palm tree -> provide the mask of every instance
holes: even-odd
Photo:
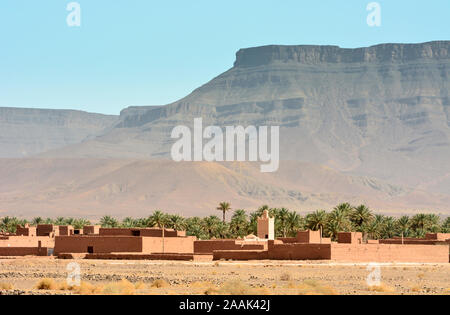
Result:
[[[230,203],[226,202],[221,202],[217,208],[215,208],[223,213],[223,223],[227,222],[226,221],[226,212],[231,211],[231,207]]]
[[[108,215],[101,218],[100,223],[103,228],[116,228],[119,226],[119,222],[114,218]]]
[[[219,222],[218,227],[217,225],[216,231],[218,238],[223,239],[229,238],[230,236],[229,225],[225,223],[221,222]]]
[[[318,210],[313,213],[307,215],[306,218],[306,227],[311,230],[316,231],[323,230],[326,224],[328,219],[328,215],[325,210]]]
[[[372,220],[372,221],[364,223],[363,228],[365,232],[368,236],[371,239],[375,240],[380,239],[381,235],[381,231],[380,222],[375,220]]]
[[[162,228],[168,220],[167,219],[167,215],[162,212],[158,210],[156,210],[149,218],[149,223],[151,227],[155,227]]]
[[[428,226],[427,227],[427,232],[432,233],[437,233],[441,232],[440,217],[435,214],[426,214]]]
[[[203,228],[205,232],[209,237],[209,238],[218,237],[217,230],[218,225],[223,222],[216,216],[210,216],[202,219],[201,225]]]
[[[54,221],[55,225],[62,226],[66,225],[66,221],[64,217],[59,217]]]
[[[337,237],[339,232],[348,232],[351,228],[351,224],[348,218],[349,210],[344,208],[336,207],[328,216],[327,222],[325,227],[327,234],[335,240]]]
[[[355,226],[358,230],[360,232],[364,232],[360,229],[364,224],[370,222],[374,217],[369,208],[364,205],[361,205],[357,207],[356,206],[350,214],[350,219]]]
[[[304,219],[297,212],[293,211],[288,214],[287,220],[287,224],[288,234],[291,238],[296,236],[298,231],[304,229],[305,225]]]
[[[91,224],[92,223],[88,220],[84,219],[80,218],[82,219],[77,219],[72,222],[73,227],[78,230],[82,229],[86,226],[90,226]]]
[[[44,220],[44,224],[50,225],[55,223],[54,222],[51,218],[47,218]]]
[[[186,229],[186,225],[185,220],[182,216],[178,215],[174,215],[170,216],[170,227],[178,231],[181,231]]]
[[[394,218],[392,217],[386,217],[383,223],[382,230],[382,237],[383,239],[387,239],[392,238],[397,235],[396,230],[396,222]]]
[[[418,230],[425,230],[425,229],[428,224],[428,219],[426,214],[421,213],[416,215],[411,219],[411,226],[415,231]]]
[[[66,218],[65,221],[65,225],[71,225],[73,226],[76,220],[73,218]]]
[[[40,217],[36,217],[32,219],[32,225],[36,225],[34,226],[41,224],[43,224],[44,220]]]
[[[408,216],[403,216],[396,220],[396,228],[399,235],[397,236],[409,237],[410,233],[410,220]]]
[[[450,217],[447,217],[443,224],[442,223],[442,227],[441,229],[443,233],[450,233]]]
[[[245,237],[247,234],[248,228],[248,224],[249,224],[247,215],[245,211],[245,210],[240,209],[235,211],[232,217],[230,225],[230,230],[233,234],[234,237]]]
[[[338,211],[344,213],[346,215],[350,215],[354,208],[353,206],[352,206],[348,203],[344,203],[340,204],[333,209],[334,211]]]
[[[137,227],[137,221],[130,217],[127,217],[122,220],[121,226],[125,228],[133,228]]]
[[[285,208],[282,208],[277,211],[275,216],[275,220],[277,227],[277,234],[283,236],[281,237],[286,237],[289,229],[288,224],[289,214],[289,210]]]
[[[17,228],[17,225],[22,225],[23,222],[17,218],[15,217],[11,217],[7,216],[3,218],[2,219],[0,223],[0,230],[10,233],[15,233]]]

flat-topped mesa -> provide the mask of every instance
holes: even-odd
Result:
[[[332,63],[400,63],[423,59],[450,59],[450,41],[435,41],[419,44],[383,44],[369,47],[352,49],[342,48],[335,46],[318,46],[314,45],[286,46],[276,45],[257,47],[239,50],[236,55],[235,67],[250,67],[266,65],[273,63],[296,63],[309,64]]]

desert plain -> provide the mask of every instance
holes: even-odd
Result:
[[[381,280],[379,285],[369,286],[367,280],[375,270],[366,264],[301,261],[270,261],[248,262],[228,261],[206,262],[142,261],[96,260],[62,260],[46,258],[17,258],[0,260],[0,295],[66,295],[87,294],[174,295],[381,295],[446,295],[450,294],[450,264],[379,264]],[[73,281],[73,266],[79,266],[81,282],[79,286],[67,285],[68,275]]]

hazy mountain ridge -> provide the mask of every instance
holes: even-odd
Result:
[[[10,108],[0,107],[0,157],[5,158],[32,156],[50,150],[63,147],[67,145],[79,143],[86,139],[94,137],[101,134],[111,127],[118,117],[72,110],[31,109],[21,108]]]
[[[450,211],[450,57],[450,40],[418,44],[386,44],[365,48],[345,49],[334,46],[267,46],[239,50],[233,67],[177,102],[164,106],[129,107],[123,110],[107,131],[98,133],[96,137],[42,153],[39,157],[53,160],[61,158],[114,159],[146,160],[132,173],[147,172],[151,176],[155,175],[153,167],[159,168],[158,179],[163,173],[169,174],[163,189],[159,187],[139,204],[133,199],[142,200],[142,194],[133,191],[122,179],[129,176],[122,172],[107,177],[118,184],[111,186],[105,182],[96,182],[91,193],[99,197],[98,191],[120,191],[126,186],[129,194],[120,205],[126,208],[135,203],[138,209],[145,204],[183,210],[184,200],[190,200],[197,211],[207,211],[225,194],[240,207],[253,206],[264,201],[280,204],[302,210],[325,207],[346,199],[357,202],[363,201],[374,207],[385,209],[411,211],[416,209]],[[204,126],[251,125],[280,125],[280,172],[262,178],[256,173],[247,175],[221,167],[194,167],[195,172],[185,165],[181,167],[170,161],[171,131],[177,125],[191,126],[196,117],[202,117]],[[119,200],[103,196],[97,201],[86,201],[85,205],[104,207]],[[96,174],[97,164],[88,164],[91,174]],[[72,196],[68,194],[63,200],[72,200]],[[166,163],[149,161],[164,159]],[[200,181],[206,175],[206,184]],[[195,200],[195,195],[203,201]]]

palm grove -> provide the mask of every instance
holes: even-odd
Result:
[[[179,215],[171,215],[156,210],[148,217],[139,219],[128,217],[120,221],[110,216],[103,216],[99,223],[102,227],[116,228],[141,228],[150,227],[169,228],[179,230],[186,230],[188,235],[195,236],[200,239],[211,239],[242,238],[248,235],[257,233],[257,220],[265,210],[269,211],[270,216],[275,217],[275,231],[277,237],[295,237],[298,230],[322,230],[324,237],[330,237],[335,240],[338,232],[356,231],[361,232],[369,239],[384,239],[399,236],[418,238],[424,237],[426,233],[450,233],[450,216],[443,220],[436,214],[418,214],[411,217],[407,216],[396,217],[374,214],[366,205],[353,206],[348,203],[344,203],[337,206],[331,211],[319,210],[304,216],[284,208],[272,208],[264,205],[254,212],[248,213],[242,209],[232,211],[230,203],[222,201],[216,209],[221,212],[222,219],[215,215],[203,218],[197,217],[185,218]],[[32,225],[42,224],[71,225],[76,229],[80,229],[92,223],[87,220],[61,217],[54,219],[37,217],[30,221],[11,217],[3,217],[0,221],[0,231],[14,233],[17,225],[24,225],[28,222]],[[226,214],[232,212],[231,220],[226,223]]]

